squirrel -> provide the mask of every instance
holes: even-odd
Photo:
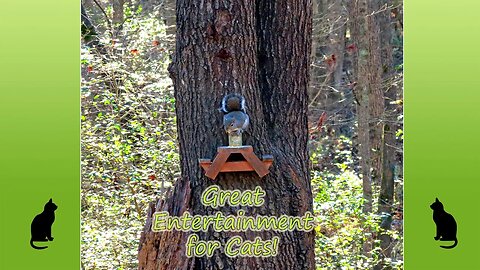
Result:
[[[245,131],[249,124],[249,117],[246,113],[245,99],[242,95],[236,94],[227,94],[222,100],[222,105],[220,109],[224,114],[223,125],[226,132],[229,135],[233,133],[239,135]]]

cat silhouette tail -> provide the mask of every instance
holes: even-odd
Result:
[[[39,247],[35,246],[33,243],[33,239],[30,240],[30,246],[31,244],[32,248],[37,249],[45,249],[49,246]]]
[[[456,246],[458,242],[456,238],[454,241],[455,241],[453,245],[451,246],[439,246],[446,249],[450,249],[455,247]]]

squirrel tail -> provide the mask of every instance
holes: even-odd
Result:
[[[35,246],[33,243],[33,239],[30,240],[30,246],[31,244],[32,248],[37,249],[45,249],[49,246],[39,247]]]
[[[223,99],[222,100],[220,111],[227,113],[234,111],[241,111],[245,113],[245,109],[246,107],[245,102],[245,98],[241,95],[236,93],[232,93],[232,94],[225,95]]]
[[[439,246],[446,249],[450,249],[455,247],[456,246],[458,242],[456,238],[455,238],[454,242],[455,241],[453,245],[451,246]]]

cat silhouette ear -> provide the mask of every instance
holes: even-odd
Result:
[[[436,202],[439,202],[438,198],[436,198]]]
[[[49,202],[52,203],[52,198],[50,198]]]

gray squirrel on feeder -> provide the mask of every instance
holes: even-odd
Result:
[[[222,98],[221,107],[217,109],[223,113],[223,127],[228,136],[229,142],[229,146],[221,146],[217,147],[217,154],[213,159],[209,158],[199,158],[199,165],[205,170],[205,175],[211,179],[216,179],[217,175],[222,172],[256,172],[259,177],[263,177],[269,173],[269,168],[272,164],[274,158],[270,155],[262,155],[261,159],[255,154],[251,145],[242,145],[242,135],[249,126],[249,117],[246,112],[245,98],[239,94],[228,94]]]
[[[225,131],[229,136],[229,146],[241,146],[242,142],[241,135],[245,131],[249,124],[249,117],[246,113],[245,99],[242,95],[236,94],[227,94],[222,100],[222,104],[220,109],[224,114],[223,122],[223,126]]]

